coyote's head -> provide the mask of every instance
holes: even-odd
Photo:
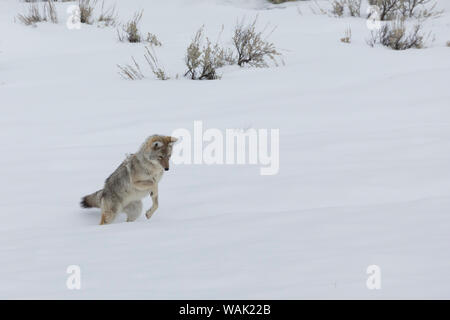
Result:
[[[170,136],[154,135],[149,137],[143,145],[141,149],[143,152],[145,157],[153,161],[159,163],[167,172],[169,169],[169,160],[171,156],[172,152],[172,146],[178,139]]]

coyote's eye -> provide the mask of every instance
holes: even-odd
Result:
[[[161,156],[159,156],[158,159],[161,160],[164,158]]]

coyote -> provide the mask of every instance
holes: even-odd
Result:
[[[152,207],[145,213],[148,220],[158,208],[158,183],[163,175],[163,171],[169,171],[169,161],[172,151],[172,146],[178,139],[170,136],[153,135],[146,139],[137,152],[128,156],[110,176],[106,180],[103,189],[86,196],[82,198],[80,205],[84,208],[101,208],[101,218],[100,225],[111,223],[115,218],[119,212],[124,211],[127,215],[127,222],[135,221],[140,215],[142,210],[142,198],[149,194],[152,199]]]

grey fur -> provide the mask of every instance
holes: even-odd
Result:
[[[120,211],[126,212],[128,222],[136,220],[140,215],[143,207],[141,199],[148,195],[152,198],[153,205],[146,213],[146,217],[149,219],[158,207],[158,183],[162,177],[164,170],[169,170],[169,161],[172,151],[172,145],[177,139],[169,136],[153,135],[146,139],[137,152],[128,156],[110,176],[106,180],[103,189],[82,198],[81,206],[86,208],[97,207],[102,209],[102,218],[100,224],[107,224],[112,222]]]

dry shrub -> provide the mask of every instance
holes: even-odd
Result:
[[[379,19],[382,21],[391,20],[395,18],[398,8],[400,1],[401,0],[369,0],[369,4],[377,7],[379,11]]]
[[[244,18],[235,25],[232,42],[237,53],[236,61],[239,66],[243,66],[245,64],[256,67],[267,67],[266,58],[269,58],[277,64],[275,57],[281,54],[276,49],[273,43],[269,42],[266,40],[270,33],[266,36],[264,36],[265,30],[256,32],[257,16],[251,24],[245,24]]]
[[[422,27],[420,23],[416,24],[410,31],[407,30],[403,21],[399,20],[389,23],[384,23],[380,29],[376,31],[372,31],[371,35],[371,39],[368,40],[368,44],[373,47],[376,44],[380,44],[384,46],[388,47],[394,50],[404,50],[413,48],[420,49],[424,47],[425,40],[429,37],[429,33],[426,37],[422,33]]]
[[[101,25],[106,27],[111,26],[115,27],[117,25],[118,15],[117,15],[115,6],[110,7],[106,9],[104,7],[104,0],[102,3],[100,14],[97,20]]]
[[[127,41],[131,43],[137,43],[142,41],[142,39],[138,26],[142,18],[143,12],[143,10],[139,11],[141,12],[136,12],[132,18],[132,19],[127,22],[122,28],[123,33],[125,34],[121,33],[118,29],[118,37],[119,41]]]
[[[136,12],[132,18],[123,26],[121,31],[117,29],[118,37],[120,42],[126,41],[132,43],[147,42],[153,46],[161,46],[162,44],[157,37],[157,36],[149,32],[147,34],[146,38],[144,39],[141,34],[139,30],[139,24],[142,18],[143,14],[143,10],[139,11],[141,12]]]
[[[348,9],[350,16],[355,17],[360,17],[361,15],[361,8],[362,0],[346,0],[346,5]]]
[[[33,25],[38,22],[42,22],[47,20],[46,19],[45,12],[41,13],[39,6],[37,3],[31,3],[28,8],[28,12],[24,14],[18,14],[17,17],[20,22],[26,25]]]
[[[345,0],[335,0],[332,2],[332,6],[331,13],[336,16],[341,17],[343,16],[345,7]]]
[[[17,17],[20,22],[26,25],[34,25],[39,22],[45,22],[49,21],[53,23],[58,23],[58,18],[55,6],[54,1],[50,0],[42,4],[42,10],[37,2],[30,2],[27,13],[23,14],[18,14]]]
[[[417,18],[421,19],[426,18],[436,17],[442,14],[444,10],[436,10],[437,2],[430,0],[400,0],[398,8],[401,16],[405,18]]]
[[[139,65],[134,58],[133,56],[132,58],[133,64],[128,64],[123,66],[121,65],[116,65],[119,69],[119,75],[123,78],[129,80],[142,80],[144,77]]]
[[[157,37],[157,36],[149,32],[147,33],[146,42],[147,42],[153,46],[162,46],[162,44]]]
[[[344,15],[346,8],[347,10],[349,15],[353,17],[359,17],[361,14],[361,8],[362,0],[333,0],[332,5],[331,14],[336,16],[341,17]]]
[[[167,76],[167,75],[164,69],[159,62],[153,49],[153,47],[151,52],[147,46],[146,48],[146,52],[144,56],[152,71],[156,78],[160,80],[167,80],[171,78]]]
[[[350,26],[345,32],[344,37],[340,39],[341,42],[346,43],[351,43],[352,34]]]
[[[407,18],[415,18],[424,19],[429,18],[436,17],[442,14],[444,10],[436,10],[437,2],[433,0],[369,0],[369,4],[377,7],[379,11],[380,19],[382,21],[392,20],[400,18],[406,19]]]
[[[213,80],[221,77],[217,74],[217,69],[224,66],[224,65],[233,61],[232,54],[227,50],[219,46],[217,42],[214,45],[208,38],[204,39],[203,33],[205,28],[201,27],[197,32],[187,49],[185,59],[187,70],[184,76],[190,77],[193,80]]]
[[[212,43],[208,38],[204,38],[203,34],[204,32],[203,27],[199,29],[187,49],[185,60],[187,70],[184,75],[194,80],[213,79],[218,79],[217,69],[226,65],[238,64],[240,66],[248,65],[254,67],[268,67],[267,59],[271,59],[277,66],[276,56],[281,55],[276,49],[273,43],[266,40],[270,33],[265,36],[265,30],[261,31],[256,31],[257,17],[250,23],[245,25],[245,20],[238,21],[234,28],[232,39],[233,49],[225,48],[219,45],[219,41]]]
[[[50,0],[44,4],[44,9],[46,13],[46,15],[49,21],[56,24],[57,22],[58,24],[58,18],[56,9],[54,3],[54,1]]]
[[[329,14],[328,10],[322,8],[316,0],[312,1],[312,3],[314,4],[309,6],[309,7],[312,13],[316,15],[320,14],[324,15],[328,15]]]
[[[146,46],[146,53],[143,55],[149,65],[152,72],[156,77],[157,79],[162,80],[167,80],[171,78],[167,75],[164,69],[157,58],[153,48],[150,49]],[[141,80],[145,78],[145,76],[136,60],[132,56],[132,64],[122,65],[116,65],[119,69],[119,75],[123,78],[129,80]]]
[[[78,4],[80,12],[80,22],[83,23],[88,24],[92,24],[92,16],[97,0],[78,0]]]

